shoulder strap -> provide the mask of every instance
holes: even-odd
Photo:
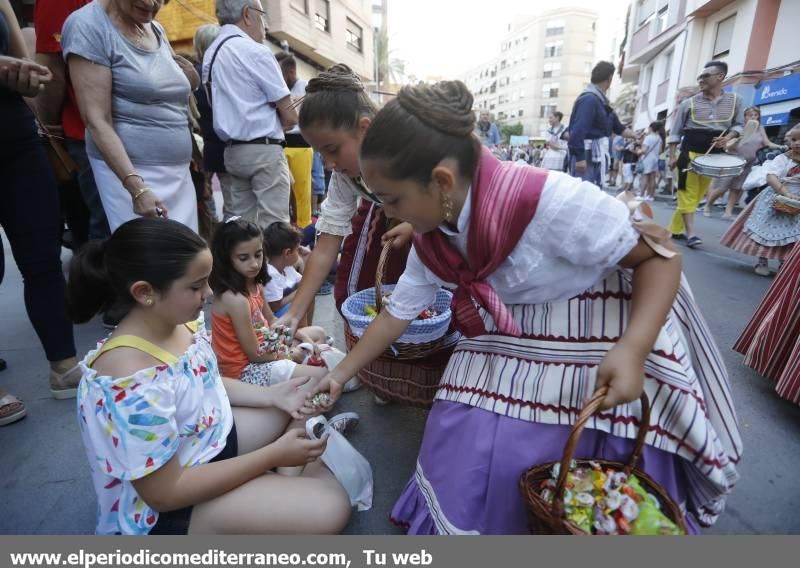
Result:
[[[226,42],[230,40],[241,36],[236,35],[232,35],[222,40],[217,47],[212,57],[211,61],[209,65],[208,76],[208,80],[205,85],[206,91],[207,96],[209,104],[213,110],[212,95],[212,77],[213,67],[216,60],[218,54],[221,48]]]
[[[148,341],[137,336],[129,335],[121,335],[110,339],[105,343],[89,361],[87,366],[92,367],[93,365],[100,356],[107,352],[120,347],[130,347],[146,353],[156,359],[167,365],[174,365],[178,360],[174,355]]]

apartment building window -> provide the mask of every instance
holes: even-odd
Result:
[[[641,96],[643,103],[647,100],[647,96],[650,91],[650,89],[653,77],[653,65],[651,64],[646,67],[644,75],[644,80],[641,91],[642,95]]]
[[[559,91],[559,83],[544,83],[542,87],[542,98],[554,98],[558,97]]]
[[[560,57],[562,53],[563,41],[559,40],[557,41],[549,42],[545,44],[545,57]]]
[[[360,53],[363,53],[363,32],[361,27],[349,18],[347,18],[345,31],[346,33],[346,39],[348,47]]]
[[[318,30],[330,33],[330,4],[329,0],[315,0],[315,24]]]
[[[548,78],[559,77],[561,72],[561,63],[557,62],[549,62],[544,64],[543,73],[543,78]]]
[[[291,0],[291,6],[295,9],[303,14],[307,15],[309,12],[308,0]]]
[[[525,94],[525,90],[520,90],[519,93],[519,98],[521,99],[525,98],[526,92]]]
[[[637,8],[637,21],[639,27],[646,25],[653,19],[656,9],[656,0],[639,0]]]
[[[661,80],[662,83],[666,81],[670,78],[673,60],[674,55],[674,51],[670,51],[665,57],[662,71]]]
[[[655,17],[655,21],[653,35],[657,35],[663,32],[667,29],[669,17],[669,0],[658,0],[658,9]]]
[[[563,35],[565,30],[565,24],[563,20],[554,20],[546,23],[546,36],[549,37]]]
[[[519,109],[518,112],[518,117],[522,117],[524,115],[524,111],[523,109]]]
[[[736,14],[735,14],[721,21],[717,25],[715,43],[714,42],[713,58],[721,57],[729,54],[733,34]]]
[[[557,110],[557,105],[541,105],[540,108],[539,118],[544,118],[548,117],[553,112]]]

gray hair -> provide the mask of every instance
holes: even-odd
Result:
[[[204,24],[197,29],[194,35],[193,41],[194,47],[198,60],[202,63],[205,52],[218,35],[220,31],[220,26],[213,24]]]
[[[257,0],[216,0],[216,15],[221,25],[232,24],[238,23],[242,18],[242,12],[245,7],[256,7],[262,9],[261,3]]]

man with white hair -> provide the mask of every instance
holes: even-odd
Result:
[[[226,145],[224,153],[225,167],[231,178],[230,212],[264,228],[277,221],[288,222],[290,181],[288,165],[283,152],[285,141],[284,131],[297,125],[297,113],[292,107],[291,97],[280,68],[271,50],[264,44],[266,27],[265,13],[258,0],[217,0],[216,9],[221,28],[219,35],[206,51],[203,61],[203,82],[212,106],[215,132]]]

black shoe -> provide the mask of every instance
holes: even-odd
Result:
[[[686,234],[673,234],[672,237],[673,240],[680,241],[685,240],[688,238],[684,235]]]
[[[7,367],[7,364],[5,360],[1,358],[0,359],[0,371],[4,371]]]

